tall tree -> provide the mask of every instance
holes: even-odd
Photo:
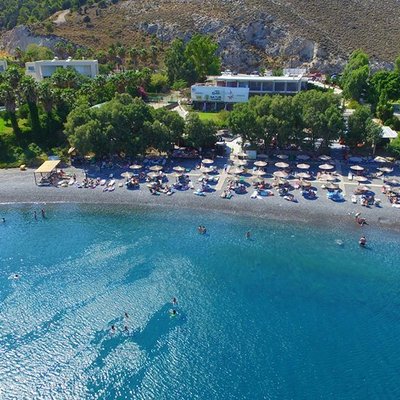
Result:
[[[9,82],[6,81],[0,84],[0,101],[3,103],[8,114],[9,115],[13,130],[15,136],[19,138],[21,135],[21,131],[19,127],[17,118],[16,113],[17,101],[16,92]]]
[[[361,50],[357,50],[352,53],[346,66],[344,70],[341,82],[343,89],[344,96],[349,99],[354,99],[358,101],[363,93],[367,90],[367,81],[370,73],[369,66],[369,59],[367,54]]]
[[[206,79],[207,75],[215,75],[220,73],[221,65],[220,59],[217,55],[218,45],[208,36],[197,34],[190,39],[186,46],[185,53],[186,58],[191,60],[193,64],[198,77],[202,80]]]
[[[21,80],[20,89],[21,87],[21,95],[26,101],[29,109],[30,123],[34,137],[38,140],[40,137],[41,128],[40,124],[38,106],[38,86],[36,82],[32,77],[28,76],[24,76]]]

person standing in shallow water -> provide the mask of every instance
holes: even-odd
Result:
[[[44,209],[41,210],[42,218],[45,219],[46,218],[45,211]]]
[[[250,239],[251,237],[251,233],[252,232],[248,231],[246,233],[246,239]]]
[[[37,220],[37,213],[38,212],[34,211],[34,219]]]

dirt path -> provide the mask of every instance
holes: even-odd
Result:
[[[68,15],[70,11],[70,9],[69,9],[61,11],[57,14],[55,19],[53,21],[56,25],[60,25],[66,22],[66,18],[65,20],[66,15]]]

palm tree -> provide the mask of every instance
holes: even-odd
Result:
[[[137,48],[133,47],[132,47],[128,50],[128,54],[130,61],[130,62],[133,68],[136,68],[138,59],[138,55],[139,53]]]
[[[38,87],[39,91],[38,92],[39,96],[38,96],[41,103],[46,114],[46,135],[48,139],[50,136],[50,128],[52,117],[52,113],[53,109],[56,99],[56,93],[53,86],[52,82],[48,80],[43,80],[45,81],[41,81]]]
[[[21,96],[26,100],[29,110],[32,132],[37,139],[40,135],[41,128],[40,124],[38,108],[37,104],[38,102],[38,85],[36,81],[32,77],[28,76],[24,76],[21,80],[20,86],[20,90]]]
[[[10,117],[11,122],[14,134],[16,137],[20,137],[21,131],[18,125],[18,122],[16,114],[17,99],[16,92],[9,82],[5,81],[0,86],[0,100],[4,105],[6,110]]]

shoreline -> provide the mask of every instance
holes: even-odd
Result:
[[[346,201],[342,203],[336,203],[327,199],[324,191],[315,184],[318,189],[318,200],[304,200],[298,191],[293,191],[299,203],[289,202],[277,195],[260,199],[250,199],[250,194],[236,195],[230,200],[220,198],[220,191],[218,190],[203,197],[195,196],[192,191],[177,192],[170,196],[162,194],[155,196],[150,194],[145,185],[142,184],[140,190],[128,190],[124,187],[116,187],[114,192],[102,192],[101,188],[91,189],[79,189],[75,187],[62,188],[56,187],[39,187],[34,184],[30,171],[7,170],[0,172],[0,207],[20,205],[49,204],[76,204],[110,206],[118,205],[126,207],[155,209],[160,208],[222,212],[228,214],[246,216],[263,219],[315,225],[322,226],[343,225],[344,229],[357,225],[354,221],[354,213],[361,212],[363,217],[367,219],[369,225],[362,229],[376,228],[400,231],[400,210],[392,208],[389,202],[384,201],[381,208],[374,207],[368,208],[351,203],[346,195]]]

